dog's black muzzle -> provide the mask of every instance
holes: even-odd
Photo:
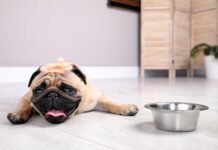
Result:
[[[73,113],[79,105],[80,101],[81,101],[81,97],[74,97],[67,95],[58,89],[54,88],[50,88],[52,89],[47,89],[47,90],[37,97],[34,97],[33,95],[32,101],[36,108],[45,118],[45,119],[51,123],[60,123],[65,121],[69,115]]]

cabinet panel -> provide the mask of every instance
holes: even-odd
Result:
[[[200,11],[212,8],[215,8],[216,6],[216,2],[217,4],[216,0],[192,0],[192,11]]]
[[[192,0],[175,0],[175,5],[176,9],[182,10],[185,11],[190,11],[191,1]]]
[[[156,9],[169,8],[170,6],[170,1],[172,0],[142,0],[141,3],[141,9]]]
[[[152,67],[156,68],[157,67],[161,67],[168,68],[169,66],[169,46],[170,40],[169,36],[170,24],[170,14],[168,10],[163,10],[159,11],[155,10],[148,10],[143,14],[142,23],[142,37],[141,42],[142,42],[141,46],[142,50],[141,58],[143,59],[143,66],[147,68],[148,67]]]
[[[178,69],[185,69],[189,67],[190,59],[190,39],[191,41],[190,35],[191,37],[190,30],[190,14],[186,12],[176,11],[174,15],[174,36],[173,40],[174,46],[173,50],[174,56],[175,68]]]

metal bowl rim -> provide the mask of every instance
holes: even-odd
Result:
[[[183,102],[157,102],[155,103],[150,103],[143,106],[146,108],[152,110],[160,111],[175,112],[182,112],[195,111],[199,111],[197,110],[201,111],[209,109],[209,107],[205,105],[193,103]],[[155,105],[153,104],[158,104],[156,105],[161,104],[184,104],[193,105],[197,105],[201,107],[201,109],[189,110],[172,110],[160,109],[151,107],[151,105]]]

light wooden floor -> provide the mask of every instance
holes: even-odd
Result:
[[[78,115],[71,118],[63,124],[57,125],[48,124],[44,119],[39,116],[35,116],[29,120],[26,124],[20,125],[11,125],[6,118],[7,113],[14,110],[19,98],[26,90],[27,84],[0,84],[0,150],[72,150],[76,149],[95,150],[99,149],[102,150],[113,149],[126,150],[130,149],[135,150],[207,150],[218,150],[218,81],[201,79],[178,79],[175,81],[170,81],[167,79],[147,79],[143,82],[137,79],[127,79],[95,80],[93,81],[98,88],[102,89],[107,96],[114,100],[126,103],[134,103],[138,105],[140,110],[136,117],[126,117],[98,112],[92,112]],[[154,128],[150,111],[143,108],[144,104],[152,102],[159,102],[161,101],[179,101],[199,103],[204,104],[211,108],[207,111],[201,112],[200,118],[197,131],[192,132],[176,133],[160,131]]]

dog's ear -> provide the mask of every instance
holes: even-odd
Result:
[[[31,84],[34,79],[40,72],[40,66],[32,75],[29,81],[28,86],[29,88]]]
[[[72,70],[71,71],[75,74],[86,84],[87,84],[86,79],[86,77],[76,65],[72,65]]]

